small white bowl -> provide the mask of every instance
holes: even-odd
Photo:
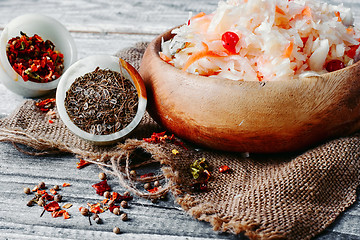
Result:
[[[141,77],[137,71],[127,62],[117,57],[105,55],[96,55],[87,57],[80,60],[73,64],[63,75],[59,83],[56,93],[56,102],[59,115],[66,126],[76,135],[97,145],[105,145],[114,143],[129,135],[139,124],[146,111],[147,99],[145,86]],[[93,72],[98,67],[101,69],[107,69],[122,73],[125,78],[129,79],[135,87],[137,91],[139,100],[138,107],[135,117],[125,128],[118,132],[106,135],[95,135],[87,132],[81,129],[73,123],[68,114],[65,107],[65,103],[66,93],[71,86],[75,79],[84,75],[87,73]]]
[[[6,51],[6,47],[9,40],[14,37],[20,36],[20,31],[24,32],[30,37],[37,33],[44,41],[49,40],[53,42],[56,50],[60,51],[64,56],[64,72],[70,67],[72,63],[76,61],[77,57],[77,52],[74,40],[73,39],[70,34],[64,26],[56,20],[48,16],[36,14],[26,14],[15,18],[6,25],[0,37],[0,78],[2,82],[8,89],[17,94],[27,97],[37,97],[46,94],[57,87],[58,84],[61,77],[53,81],[46,83],[38,83],[30,81],[25,82],[19,74],[17,74],[10,64],[7,57]]]

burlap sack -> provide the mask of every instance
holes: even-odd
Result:
[[[9,141],[26,145],[40,151],[38,154],[60,151],[70,152],[88,160],[98,161],[99,165],[119,177],[119,182],[143,197],[158,197],[169,188],[183,209],[198,219],[210,222],[216,230],[231,232],[237,234],[243,232],[252,239],[309,239],[318,234],[334,221],[336,217],[356,200],[356,190],[359,185],[360,167],[360,134],[330,141],[304,153],[275,155],[252,155],[217,152],[209,150],[199,150],[195,146],[187,145],[187,149],[175,144],[166,142],[158,144],[143,141],[142,137],[149,137],[153,133],[162,130],[147,114],[131,139],[116,146],[104,147],[94,146],[80,139],[67,130],[58,116],[53,123],[49,123],[48,116],[36,108],[33,100],[28,100],[16,111],[6,118],[0,120],[0,141]],[[150,162],[156,161],[161,162],[163,172],[167,183],[160,194],[141,194],[133,184],[129,184],[126,179],[131,180],[128,169],[131,157],[138,148],[152,155]],[[199,158],[205,158],[210,165],[211,177],[208,183],[208,192],[193,192],[189,183],[194,182],[189,165]],[[146,44],[142,43],[132,48],[119,52],[118,55],[138,68]],[[233,171],[226,173],[219,173],[218,168],[223,165],[229,166]],[[171,152],[174,148],[180,152],[176,155]]]

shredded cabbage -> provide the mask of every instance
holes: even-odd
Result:
[[[167,41],[162,41],[162,48],[160,55],[162,59],[175,67],[191,73],[207,76],[215,76],[227,79],[245,81],[271,81],[293,79],[303,76],[316,75],[328,72],[327,65],[334,60],[340,61],[345,67],[354,63],[359,57],[360,31],[353,25],[354,19],[350,10],[342,5],[336,6],[330,4],[317,2],[313,0],[229,0],[219,2],[216,11],[210,14],[201,13],[190,18],[187,24],[173,30],[174,37]],[[240,38],[235,47],[235,52],[228,51],[223,44],[222,35],[226,32],[236,33]]]

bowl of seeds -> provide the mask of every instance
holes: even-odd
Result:
[[[6,25],[0,36],[0,78],[2,82],[8,89],[17,94],[27,97],[37,97],[48,93],[53,90],[55,90],[62,75],[77,58],[77,52],[75,43],[71,35],[65,27],[58,21],[54,18],[39,14],[26,14],[15,18]]]
[[[64,74],[59,83],[56,93],[56,98],[57,106],[60,117],[69,130],[79,137],[95,144],[101,145],[112,144],[126,137],[137,127],[146,111],[147,99],[145,86],[141,77],[137,71],[127,62],[122,59],[113,56],[103,55],[94,55],[82,59],[73,64]]]

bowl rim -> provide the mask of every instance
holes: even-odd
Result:
[[[209,77],[195,74],[184,71],[171,65],[167,63],[161,59],[159,53],[161,49],[161,42],[169,40],[176,35],[171,32],[174,30],[186,24],[182,24],[177,26],[176,26],[167,30],[156,37],[148,46],[151,50],[150,52],[156,56],[158,61],[159,59],[163,64],[164,62],[163,66],[169,69],[172,69],[178,73],[182,73],[190,77],[186,79],[192,79],[196,78],[197,81],[201,80],[209,82],[209,81],[223,83],[231,85],[238,85],[239,83],[246,84],[254,84],[258,85],[263,83],[280,84],[287,83],[292,80],[280,80],[274,81],[270,80],[260,81],[248,81],[244,79],[242,80],[233,80],[225,78],[220,78],[216,76]],[[344,68],[331,72],[327,72],[322,74],[316,75],[307,76],[299,77],[294,78],[293,80],[298,81],[317,81],[318,79],[327,78],[334,74],[341,74],[342,72],[352,70],[360,65],[360,60]]]
[[[146,111],[147,99],[145,85],[142,79],[133,66],[129,64],[129,63],[118,57],[107,55],[92,55],[81,59],[74,63],[64,74],[59,83],[56,93],[56,102],[59,115],[61,119],[71,132],[72,132],[79,137],[97,145],[106,145],[114,143],[129,135],[138,126]],[[138,106],[136,114],[132,121],[124,128],[118,132],[106,135],[98,135],[92,134],[81,129],[71,121],[67,113],[64,102],[65,102],[66,92],[77,77],[89,72],[94,71],[99,64],[102,69],[108,68],[108,69],[122,73],[126,78],[130,80],[135,87],[138,95]],[[87,70],[85,69],[94,69],[92,70]]]
[[[31,90],[40,91],[47,91],[52,90],[56,88],[62,76],[65,72],[72,64],[77,58],[77,50],[75,42],[70,33],[65,27],[64,25],[54,18],[46,15],[41,14],[27,13],[29,14],[24,14],[12,19],[5,27],[0,37],[0,62],[1,68],[0,70],[4,71],[13,85]],[[60,34],[55,39],[62,39],[65,43],[66,47],[69,53],[63,58],[67,60],[64,64],[64,68],[63,73],[60,77],[52,81],[45,83],[41,83],[30,81],[24,81],[20,75],[13,69],[8,60],[6,52],[6,47],[8,40],[14,37],[19,36],[19,33],[15,36],[9,34],[10,29],[8,28],[13,28],[20,31],[24,23],[28,24],[31,22],[40,22],[49,26],[56,29]],[[46,40],[43,36],[46,30],[39,29],[40,33],[36,33],[45,40]],[[56,43],[55,48],[63,53],[60,48]]]

